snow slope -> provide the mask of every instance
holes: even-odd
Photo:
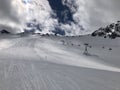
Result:
[[[67,37],[49,36],[29,35],[31,36],[22,37],[15,35],[11,35],[9,36],[0,36],[0,90],[119,90],[120,88],[120,84],[119,86],[120,80],[120,64],[120,60],[119,62],[120,54],[119,56],[120,50],[120,42],[119,44],[120,39],[118,38],[114,40],[108,39],[109,38],[103,39],[105,38],[87,36],[75,37]],[[90,55],[89,56],[83,55],[84,49],[84,43],[89,43],[92,47],[88,49],[88,51]],[[65,43],[61,42],[61,40],[65,40]],[[110,51],[109,48],[113,48]]]

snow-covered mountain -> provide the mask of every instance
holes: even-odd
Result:
[[[120,50],[120,38],[112,39],[107,38],[105,39],[101,37],[92,37],[91,35],[81,36],[77,36],[73,37],[69,36],[64,36],[44,35],[40,35],[38,34],[22,36],[18,34],[19,35],[15,35],[3,34],[5,35],[0,35],[0,86],[1,90],[119,90],[120,88],[120,54],[119,56]],[[86,44],[87,46],[87,52],[86,49]]]
[[[83,25],[87,26],[85,22],[86,22],[89,22],[87,18],[89,17],[87,11],[84,6],[88,5],[84,2],[89,0],[22,0],[25,8],[26,6],[27,20],[25,24],[23,32],[15,34],[12,33],[13,28],[11,30],[3,25],[2,28],[0,25],[0,90],[120,90],[120,38],[115,38],[120,36],[120,20],[116,23],[111,24],[104,28],[97,30],[91,34],[87,35],[81,35],[81,30],[85,30]],[[84,18],[79,17],[81,13]],[[82,6],[79,9],[78,4]],[[80,20],[84,19],[85,23]],[[90,6],[92,4],[94,0],[92,0]],[[97,6],[98,4],[93,3]],[[92,5],[92,9],[94,8]],[[95,8],[96,10],[99,8]],[[111,5],[113,4],[108,3]]]
[[[99,29],[92,33],[92,36],[100,36],[105,38],[108,37],[114,39],[117,37],[120,37],[120,21],[117,21],[117,23],[113,23],[109,25],[108,26],[103,28],[104,27],[99,28]]]

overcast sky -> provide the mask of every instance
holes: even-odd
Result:
[[[72,8],[71,1],[74,1],[75,6],[76,4],[77,9],[74,11],[73,18],[77,23],[78,24],[71,22],[71,25],[65,24],[61,24],[61,28],[64,28],[69,31],[69,30],[73,30],[71,32],[75,33],[73,34],[78,34],[82,33],[91,32],[99,28],[99,27],[108,25],[110,23],[117,22],[115,21],[120,20],[120,11],[119,13],[120,7],[120,0],[67,0],[69,8],[71,8],[72,11],[75,8]],[[12,26],[12,28],[16,27],[16,25],[21,25],[25,19],[25,9],[22,9],[27,7],[21,3],[21,0],[0,0],[0,24],[2,24],[5,28],[5,24],[6,25]],[[57,18],[56,20],[50,16],[53,12],[50,6],[48,1],[46,0],[34,0],[32,1],[39,2],[39,9],[38,9],[33,12],[38,14],[37,15],[35,13],[35,16],[40,17],[41,24],[42,23],[44,23],[41,21],[46,21],[46,27],[51,25],[52,28],[54,24],[55,26],[57,22]],[[84,27],[86,30],[81,32],[80,28],[79,27],[80,25]],[[32,8],[36,8],[35,6]],[[41,14],[38,13],[43,13]],[[66,0],[62,0],[64,1]],[[53,24],[50,24],[51,23]]]
[[[89,24],[91,28],[96,29],[99,27],[107,25],[110,23],[117,22],[115,21],[120,20],[120,14],[119,9],[120,11],[120,7],[119,3],[120,5],[120,0],[84,0],[86,3],[87,4],[83,7],[85,7],[85,11],[86,11],[89,17]]]
[[[21,13],[25,11],[24,10],[22,6],[21,0],[0,0],[0,29],[5,28],[5,29],[9,29],[9,30],[14,32],[19,31],[21,30],[21,26],[24,19],[23,20],[24,13]]]

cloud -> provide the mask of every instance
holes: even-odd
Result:
[[[22,5],[21,0],[0,0],[0,25],[5,27],[5,24],[7,28],[10,27],[10,32],[12,27],[14,29],[15,27],[15,30],[11,30],[14,32],[18,32],[21,28],[22,23],[24,19],[23,18],[23,12],[24,8],[23,10]]]
[[[58,0],[52,0],[53,1],[56,1],[56,3],[54,5],[53,3],[53,2],[52,3],[52,4],[50,4],[51,0],[48,1],[49,0],[33,0],[29,3],[28,7],[30,7],[31,14],[30,15],[31,18],[36,18],[37,20],[40,24],[42,28],[43,33],[48,33],[54,31],[54,28],[55,30],[57,26],[57,28],[61,28],[63,31],[64,29],[67,35],[72,35],[81,34],[81,31],[83,31],[82,22],[76,21],[79,19],[75,18],[74,17],[75,23],[72,19],[72,17],[69,18],[68,16],[74,15],[72,14],[75,13],[77,8],[77,6],[76,6],[71,2],[68,1],[66,4],[64,1],[62,2],[63,3],[59,2],[57,4],[57,1]],[[58,5],[60,3],[60,4],[64,4],[63,5],[59,5],[59,8]],[[62,15],[58,15],[59,12]],[[52,5],[53,5],[52,7],[51,5]],[[71,6],[72,4],[72,8]]]
[[[46,0],[31,0],[29,4],[28,2],[29,11],[28,9],[29,12],[27,13],[29,14],[28,17],[31,21],[31,19],[36,19],[39,24],[40,24],[40,28],[42,29],[42,33],[52,33],[52,29],[53,31],[58,24],[58,19],[54,18],[55,14],[50,6],[48,1]]]
[[[62,24],[63,28],[65,28],[65,30],[66,30],[68,35],[74,35],[85,34],[85,32],[86,32],[89,25],[88,26],[89,17],[88,13],[87,13],[85,5],[86,5],[86,2],[83,0],[74,0],[76,1],[73,0],[64,0],[64,3],[66,1],[66,3],[65,3],[69,8],[71,11],[73,15],[72,14],[74,22],[71,22],[71,24]]]
[[[68,5],[68,7],[72,10],[70,11],[74,11],[73,16],[73,18],[76,23],[72,22],[70,23],[72,24],[62,24],[62,28],[66,28],[64,29],[67,30],[68,34],[70,33],[73,34],[83,34],[90,33],[97,29],[101,27],[103,27],[109,24],[118,21],[116,20],[120,20],[120,13],[119,11],[120,7],[119,3],[120,5],[120,0],[113,0],[115,1],[111,0],[63,0],[63,2],[67,2],[64,4]],[[84,30],[81,29],[84,28]]]
[[[65,31],[67,35],[73,35],[84,34],[89,33],[99,28],[99,27],[109,25],[107,24],[115,22],[118,20],[120,20],[120,11],[119,13],[120,5],[119,6],[120,2],[119,0],[61,0],[62,4],[64,5],[60,5],[66,7],[62,9],[66,9],[68,10],[63,10],[64,12],[61,11],[61,17],[63,14],[63,20],[67,20],[70,21],[66,23],[60,22],[58,15],[56,12],[47,0],[29,0],[29,4],[25,4],[20,1],[22,0],[0,0],[0,25],[3,26],[7,25],[7,27],[9,27],[13,29],[12,31],[15,32],[22,30],[24,25],[23,24],[31,19],[38,19],[36,20],[40,23],[42,30],[43,33],[47,33],[50,32],[56,28],[56,26],[60,28]],[[72,17],[71,18],[73,19],[69,20],[68,20],[67,16],[69,16],[69,13]],[[57,5],[58,4],[54,4],[54,8],[55,8],[55,5],[56,5],[57,8]],[[50,1],[52,0],[49,0]]]
[[[12,11],[13,11],[11,7],[12,3],[10,0],[0,0],[0,19],[6,19],[4,18],[9,19],[15,21],[17,20],[16,17],[12,16],[14,15]]]
[[[100,27],[103,27],[109,24],[118,21],[116,20],[120,20],[120,11],[119,13],[120,5],[119,7],[120,1],[118,0],[113,0],[115,1],[111,0],[76,0],[76,3],[78,3],[78,7],[80,7],[78,9],[74,15],[75,19],[79,21],[77,22],[81,22],[81,23],[85,28],[86,26],[87,32],[91,32]]]

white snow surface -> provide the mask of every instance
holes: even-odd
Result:
[[[48,36],[33,35],[21,37],[18,35],[12,35],[2,36],[1,34],[0,39],[0,90],[120,90],[120,54],[120,39],[118,38],[113,40],[111,39],[106,39],[99,37],[92,37],[88,35],[86,36],[74,37],[70,37]],[[87,55],[83,55],[84,49],[84,43],[89,43],[92,47],[87,49],[90,55],[86,56]],[[60,41],[63,40],[66,42],[64,44]],[[109,48],[113,48],[110,51]]]

